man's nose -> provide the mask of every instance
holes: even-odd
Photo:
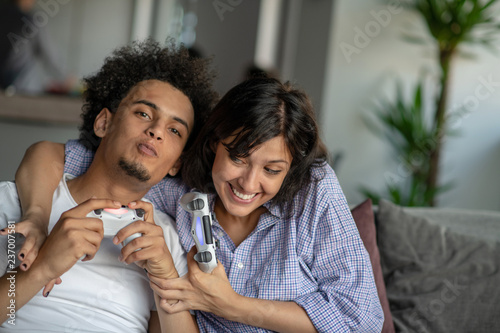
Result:
[[[152,138],[156,140],[161,141],[163,140],[163,131],[158,124],[154,124],[156,125],[150,127],[148,130],[148,135]]]

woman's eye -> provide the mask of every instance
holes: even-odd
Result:
[[[276,175],[280,173],[281,173],[282,170],[276,170],[268,168],[265,168],[266,172],[267,172],[272,175]]]
[[[243,163],[243,161],[238,158],[234,156],[230,156],[231,159],[234,163],[239,164]]]

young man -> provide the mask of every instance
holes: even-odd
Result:
[[[0,327],[0,332],[47,330],[54,332],[72,330],[80,332],[101,332],[158,331],[162,330],[187,331],[197,329],[188,311],[173,316],[164,313],[158,305],[159,299],[153,296],[145,270],[157,276],[172,278],[184,274],[187,270],[184,253],[179,243],[172,220],[141,199],[151,187],[168,174],[175,175],[179,167],[179,157],[217,97],[211,88],[212,75],[204,60],[190,58],[186,49],[162,48],[155,42],[149,40],[116,50],[97,74],[85,79],[87,86],[80,140],[97,151],[94,160],[86,173],[76,178],[65,174],[53,196],[48,236],[37,255],[17,269],[12,247],[20,248],[11,234],[0,238],[0,262],[3,276],[0,280],[0,304],[5,322]],[[124,205],[145,210],[144,221],[136,221],[118,232],[115,238],[104,238],[103,221],[86,216],[93,210],[103,208],[118,208]],[[14,230],[12,222],[21,220],[21,207],[13,182],[0,183],[0,229]],[[41,292],[42,287],[60,276],[64,282],[49,296]],[[122,248],[120,243],[135,232],[143,235]],[[155,301],[160,312],[153,311]],[[27,247],[21,247],[20,258]]]

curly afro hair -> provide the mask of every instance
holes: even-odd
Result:
[[[190,100],[194,110],[194,127],[186,145],[185,150],[189,147],[199,131],[209,113],[219,98],[212,86],[216,73],[210,68],[210,60],[190,56],[188,49],[181,45],[177,47],[172,39],[167,41],[167,45],[163,47],[157,42],[150,38],[141,42],[137,41],[129,45],[116,49],[110,56],[105,59],[104,64],[98,72],[83,79],[86,89],[83,95],[84,99],[82,114],[83,123],[80,127],[80,142],[89,149],[96,151],[101,139],[94,134],[93,126],[96,117],[104,107],[115,113],[120,103],[132,88],[141,81],[150,80],[157,80],[168,83],[185,94]]]

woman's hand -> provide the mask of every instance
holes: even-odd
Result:
[[[231,309],[231,304],[235,304],[236,300],[239,296],[232,288],[226,275],[223,265],[219,261],[217,267],[210,273],[206,273],[201,270],[194,258],[197,249],[193,247],[187,256],[189,273],[184,276],[176,279],[163,279],[153,275],[150,271],[149,275],[151,288],[162,298],[160,305],[162,309],[171,314],[187,310],[199,310],[213,313],[219,316],[227,317],[227,311]],[[166,300],[179,299],[177,303],[171,304]]]
[[[142,236],[134,239],[122,248],[120,260],[128,264],[133,263],[155,275],[166,279],[177,278],[178,273],[174,265],[172,257],[164,239],[163,230],[160,226],[156,225],[153,218],[153,207],[150,203],[142,201],[129,203],[129,208],[136,209],[142,208],[145,212],[144,221],[137,221],[121,229],[113,240],[116,245],[123,242],[126,238],[135,233],[141,233]]]
[[[25,238],[25,241],[20,250],[17,258],[21,261],[20,269],[24,271],[28,270],[31,265],[36,258],[39,250],[47,237],[48,233],[46,225],[48,223],[41,223],[33,217],[23,217],[22,221],[14,224],[14,231],[10,231],[11,234],[13,232],[22,234]],[[1,230],[0,235],[7,235],[9,232],[6,228]]]
[[[26,239],[19,252],[18,257],[21,263],[19,267],[21,270],[26,271],[31,267],[31,265],[36,258],[41,247],[48,235],[47,227],[47,223],[43,223],[37,220],[37,216],[24,216],[22,221],[14,224],[13,232],[22,234]],[[62,282],[60,278],[57,278],[48,283],[44,288],[43,295],[48,295],[55,284],[59,284]],[[6,235],[10,232],[6,229],[2,229],[0,235]]]

